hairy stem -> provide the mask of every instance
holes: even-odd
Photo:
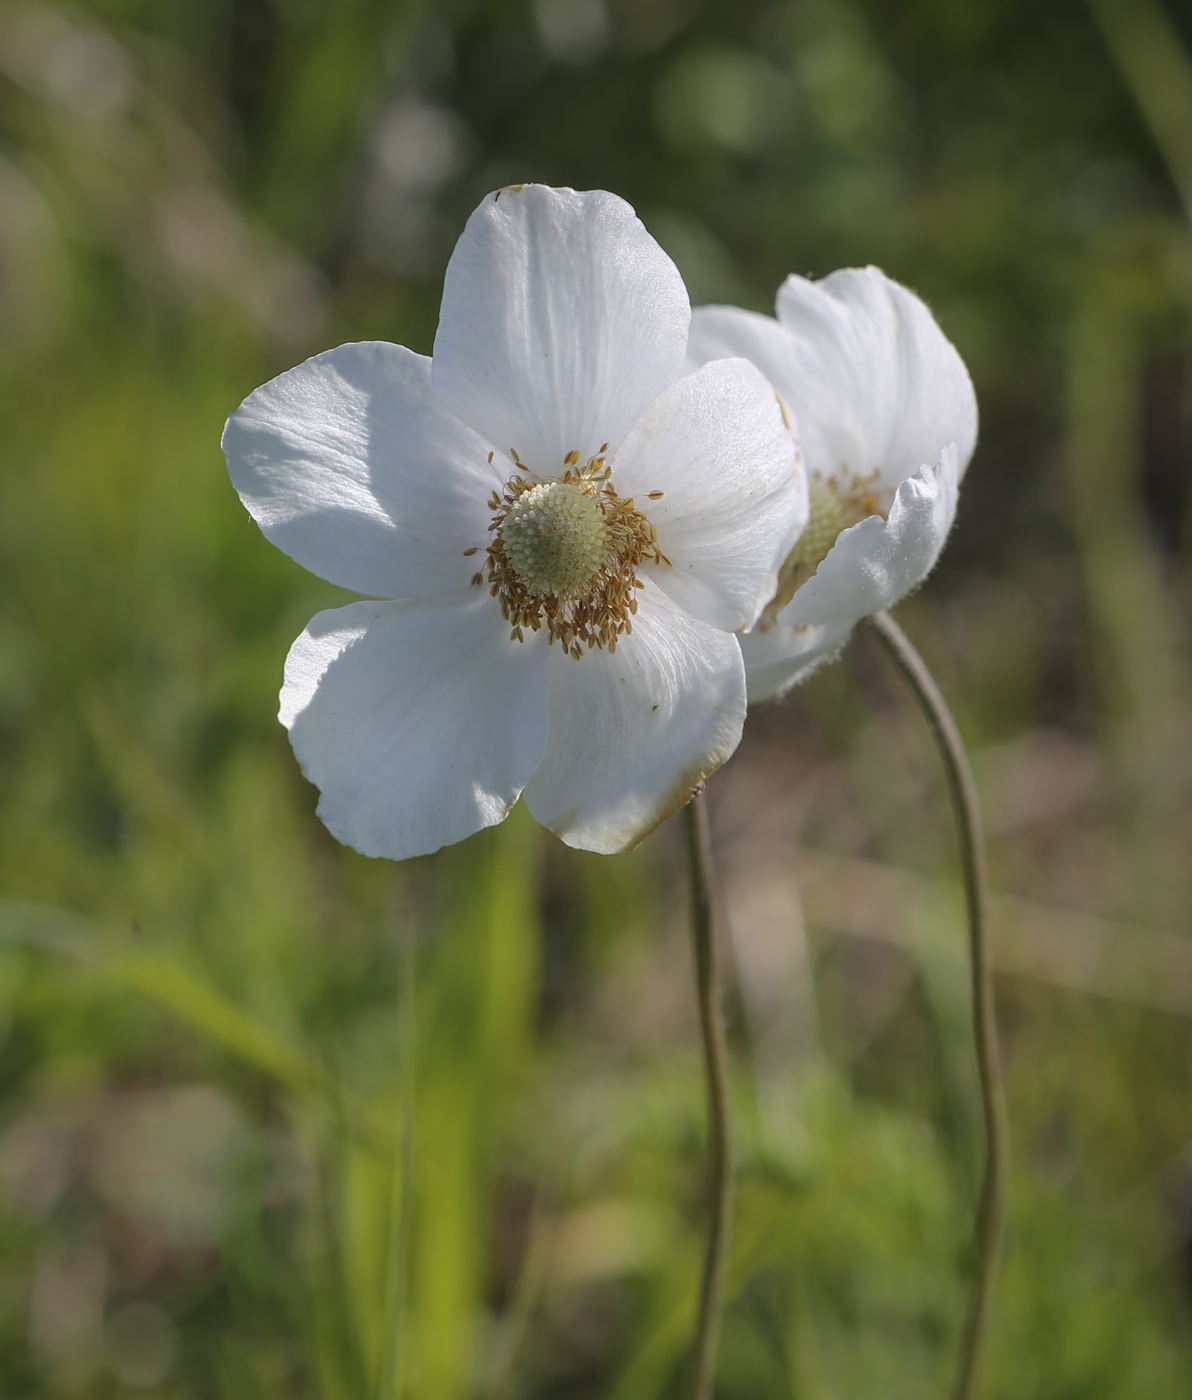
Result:
[[[979,801],[966,751],[951,714],[924,661],[896,622],[883,610],[868,619],[886,651],[911,688],[930,729],[944,765],[956,823],[965,890],[969,932],[972,1015],[985,1138],[985,1168],[975,1227],[976,1267],[952,1394],[954,1400],[972,1400],[978,1393],[980,1367],[992,1309],[994,1286],[1001,1250],[1008,1155],[1008,1130],[991,973],[988,920],[988,879]]]
[[[689,872],[691,922],[697,995],[702,1035],[708,1102],[708,1190],[711,1220],[700,1291],[691,1400],[712,1400],[722,1304],[723,1280],[729,1240],[733,1179],[733,1158],[727,1046],[722,1010],[715,939],[710,844],[704,800],[701,792],[682,811]]]

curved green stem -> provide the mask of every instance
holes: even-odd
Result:
[[[731,1215],[733,1176],[733,1158],[727,1045],[721,1004],[715,940],[710,845],[704,800],[701,792],[683,810],[682,816],[689,871],[691,922],[697,994],[706,1074],[709,1127],[708,1189],[711,1219],[700,1292],[695,1346],[692,1400],[712,1400]]]
[[[895,621],[883,610],[868,620],[899,671],[909,684],[929,726],[945,767],[957,828],[969,926],[971,989],[975,1046],[985,1135],[985,1169],[975,1228],[976,1268],[953,1390],[953,1400],[970,1400],[977,1395],[980,1366],[990,1319],[1004,1225],[1004,1203],[1008,1158],[1008,1133],[990,962],[988,918],[988,879],[979,801],[967,754],[951,713],[922,658]]]

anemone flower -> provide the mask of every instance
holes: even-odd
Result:
[[[726,359],[684,375],[691,307],[679,273],[621,198],[528,184],[490,194],[470,218],[448,265],[433,358],[384,342],[348,344],[316,356],[255,391],[229,419],[223,441],[234,486],[267,537],[308,570],[370,598],[316,615],[289,652],[279,713],[305,774],[320,789],[319,815],[337,838],[369,855],[401,858],[429,852],[503,819],[522,793],[532,814],[569,844],[606,853],[631,847],[685,802],[737,746],[746,707],[744,668],[734,632],[752,626],[778,586],[778,570],[807,521],[806,486],[779,401],[761,373],[744,359]]]
[[[811,518],[780,572],[780,583],[753,631],[741,638],[751,702],[779,695],[839,652],[859,619],[894,605],[922,582],[939,557],[955,515],[959,484],[975,445],[977,426],[976,396],[962,360],[919,298],[874,267],[840,270],[818,282],[790,275],[776,294],[777,319],[727,306],[700,307],[693,314],[687,364],[701,367],[728,355],[748,358],[764,372],[793,414],[808,480]]]

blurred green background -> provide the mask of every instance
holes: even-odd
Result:
[[[945,560],[899,615],[936,670],[972,747],[990,824],[1000,1001],[1014,1136],[1010,1231],[985,1394],[1010,1400],[1159,1400],[1192,1394],[1192,689],[1188,653],[1192,592],[1192,11],[1166,0],[488,0],[95,0],[66,7],[0,3],[0,1254],[0,1393],[7,1397],[383,1400],[656,1400],[681,1394],[700,1252],[703,1112],[676,833],[664,828],[636,854],[604,859],[568,851],[523,815],[438,856],[396,866],[343,851],[321,828],[274,712],[285,649],[314,611],[347,599],[264,543],[228,485],[217,443],[226,413],[265,378],[341,340],[382,336],[430,352],[445,261],[467,214],[491,187],[526,180],[611,189],[632,201],[702,300],[768,309],[781,277],[873,261],[926,298],[972,370],[984,423]],[[860,636],[840,663],[749,721],[742,749],[708,786],[732,945],[740,1193],[719,1392],[726,1400],[911,1400],[945,1393],[963,1312],[979,1150],[954,849],[937,762],[916,715],[877,650]]]

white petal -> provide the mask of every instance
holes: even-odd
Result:
[[[307,569],[343,587],[387,597],[415,596],[466,585],[477,564],[462,551],[488,543],[486,499],[502,477],[488,462],[489,445],[439,406],[431,384],[429,359],[384,341],[344,345],[316,356],[256,390],[229,418],[222,441],[232,479],[246,506],[269,539]]]
[[[954,446],[947,447],[935,467],[925,467],[900,484],[886,521],[875,515],[842,532],[825,558],[778,617],[785,624],[850,624],[879,610],[891,607],[925,579],[940,554],[955,516],[959,481],[958,455]]]
[[[533,815],[571,846],[607,853],[630,849],[690,799],[699,784],[731,755],[739,740],[745,713],[744,672],[736,638],[693,619],[647,582],[641,593],[632,635],[621,640],[615,654],[593,649],[576,661],[552,647],[548,746],[543,762],[526,788],[524,797]]]
[[[691,309],[679,272],[623,200],[609,194],[529,185],[490,194],[469,220],[447,268],[439,329],[434,346],[434,381],[446,407],[504,452],[514,448],[531,471],[550,477],[560,472],[565,454],[574,450],[585,461],[607,442],[614,447],[645,407],[682,372]]]
[[[778,696],[807,678],[822,665],[835,658],[847,641],[852,630],[852,624],[834,624],[826,626],[789,626],[779,623],[763,631],[758,629],[738,637],[745,665],[748,702],[753,704]]]
[[[790,331],[772,317],[730,306],[712,305],[693,309],[686,364],[689,372],[710,361],[736,357],[746,358],[757,366],[793,411],[800,383],[795,346]]]
[[[319,816],[337,838],[365,854],[399,859],[427,853],[504,819],[539,762],[546,744],[547,655],[543,637],[513,643],[495,600],[475,589],[430,602],[361,602],[318,614],[290,649],[279,711],[305,775],[320,789]]]
[[[787,277],[777,296],[777,317],[793,338],[793,366],[790,377],[776,386],[790,395],[808,471],[828,477],[842,473],[862,478],[877,469],[880,485],[890,490],[924,465],[935,463],[946,444],[955,443],[962,475],[976,441],[977,413],[974,391],[963,362],[920,299],[873,267],[841,270],[816,283],[797,276]]]
[[[777,571],[805,526],[808,515],[806,484],[792,439],[772,387],[753,365],[739,359],[718,361],[682,379],[658,397],[629,432],[612,463],[612,483],[622,496],[631,496],[658,532],[658,543],[671,565],[646,565],[642,571],[692,616],[730,632],[752,625],[777,588]],[[648,499],[652,490],[664,492],[660,500]]]

